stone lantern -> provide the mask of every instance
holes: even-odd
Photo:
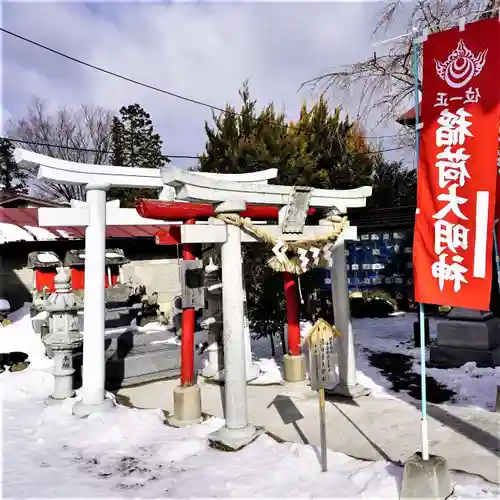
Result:
[[[65,399],[73,397],[74,393],[73,386],[73,375],[75,371],[73,367],[73,350],[81,346],[83,338],[78,328],[79,323],[78,312],[83,309],[83,301],[72,292],[70,281],[70,275],[60,266],[54,280],[55,292],[51,293],[45,303],[44,308],[49,314],[49,333],[42,339],[45,345],[52,350],[54,362],[54,393],[46,400],[47,404],[63,401]]]

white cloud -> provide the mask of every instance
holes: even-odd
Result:
[[[295,118],[304,99],[311,97],[308,91],[296,92],[301,83],[338,65],[354,62],[372,54],[371,37],[374,16],[381,7],[375,3],[204,3],[87,3],[67,2],[63,3],[4,3],[3,24],[5,28],[93,64],[161,88],[221,107],[227,102],[238,104],[238,90],[245,79],[250,78],[252,94],[262,106],[273,100],[278,108],[285,107],[289,118]],[[78,106],[82,104],[94,104],[113,109],[137,101],[149,112],[164,141],[164,151],[168,154],[196,155],[204,149],[204,120],[211,118],[211,110],[118,79],[79,65],[4,34],[3,81],[3,107],[13,116],[20,117],[33,94],[48,99],[55,106]],[[370,124],[366,124],[372,135],[391,134],[394,128],[370,130]],[[352,96],[343,104],[355,113],[356,96]]]

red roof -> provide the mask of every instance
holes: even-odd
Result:
[[[18,241],[44,241],[74,239],[84,239],[85,227],[40,227],[38,220],[38,208],[0,208],[0,244]],[[153,226],[106,226],[106,238],[123,238],[146,237],[154,238],[157,231],[164,230],[167,226],[163,225]]]
[[[414,107],[404,113],[397,118],[396,121],[402,125],[404,125],[414,127],[415,125],[416,114],[415,113],[415,109]],[[421,102],[419,105],[419,116],[421,113]]]

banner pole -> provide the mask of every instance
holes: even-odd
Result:
[[[420,344],[421,380],[421,447],[422,459],[425,461],[429,460],[429,443],[428,432],[427,409],[426,372],[426,344],[425,327],[424,304],[419,303],[419,322]],[[420,146],[420,135],[419,106],[420,105],[419,98],[419,44],[416,40],[413,45],[413,67],[415,87],[415,137],[416,141],[415,148],[415,156],[416,168],[418,169]]]
[[[496,231],[496,227],[499,221],[498,219],[495,219],[493,229],[494,253],[495,251],[495,260],[497,275],[497,280],[499,287],[499,291],[500,289],[500,258],[498,246],[498,241]]]

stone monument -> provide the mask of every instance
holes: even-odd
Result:
[[[49,315],[49,333],[42,339],[44,343],[53,352],[54,368],[53,372],[54,378],[54,393],[46,399],[47,404],[57,403],[74,396],[73,383],[73,376],[75,371],[73,367],[73,351],[82,345],[82,336],[78,328],[78,312],[83,309],[83,301],[72,292],[69,274],[65,272],[64,268],[60,266],[54,279],[55,291],[45,300],[44,309]]]

